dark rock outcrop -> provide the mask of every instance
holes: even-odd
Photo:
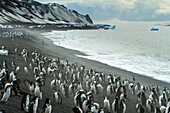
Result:
[[[44,23],[67,23],[86,24],[93,24],[93,22],[88,14],[87,15],[83,15],[74,10],[70,10],[65,7],[64,5],[60,5],[56,3],[43,4],[32,0],[1,0],[0,5],[0,23],[39,23],[37,24]]]

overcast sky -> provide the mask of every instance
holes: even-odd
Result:
[[[46,3],[50,2],[51,3],[57,3],[65,5],[66,7],[70,9],[74,9],[80,13],[83,14],[89,14],[91,18],[95,21],[101,21],[114,19],[130,21],[170,21],[170,0],[36,0],[40,2]]]

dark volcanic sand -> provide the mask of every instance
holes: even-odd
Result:
[[[33,73],[30,73],[30,75],[25,75],[23,71],[23,67],[27,65],[28,67],[28,64],[24,61],[23,57],[15,54],[11,54],[13,53],[15,48],[18,48],[19,52],[24,48],[28,50],[30,53],[34,51],[40,52],[43,55],[52,58],[59,58],[63,60],[68,60],[70,64],[73,63],[78,63],[79,66],[83,65],[88,69],[94,69],[99,72],[103,72],[106,74],[114,74],[121,77],[122,80],[128,79],[132,82],[132,77],[130,76],[134,75],[136,79],[136,82],[138,82],[146,86],[158,85],[162,87],[170,87],[170,84],[147,77],[129,72],[116,68],[103,64],[99,62],[89,60],[81,58],[74,56],[77,54],[83,54],[77,51],[67,49],[53,45],[51,41],[47,39],[40,35],[40,33],[48,31],[46,30],[41,30],[33,31],[26,29],[19,30],[19,29],[16,31],[21,31],[25,32],[27,36],[24,36],[27,38],[4,38],[0,35],[0,47],[4,45],[7,49],[11,51],[12,53],[7,56],[0,56],[0,63],[2,66],[2,60],[6,60],[9,65],[9,73],[11,70],[11,62],[13,61],[17,63],[15,64],[21,66],[21,70],[18,75],[18,78],[22,80],[20,86],[22,91],[27,92],[26,88],[23,82],[26,78],[33,81]],[[38,109],[38,113],[42,113],[42,107],[46,98],[50,98],[52,102],[52,109],[53,113],[71,113],[74,106],[73,97],[65,98],[64,96],[63,100],[63,104],[58,104],[54,102],[54,100],[51,89],[50,88],[50,83],[53,78],[54,77],[48,76],[47,79],[46,84],[47,85],[43,87],[43,99],[39,103]],[[6,103],[0,103],[0,110],[4,110],[8,113],[23,113],[23,112],[20,107],[22,96],[18,96],[12,95]],[[135,113],[135,107],[138,102],[136,94],[134,97],[129,91],[127,96],[130,100],[126,103],[127,107],[127,113]],[[95,95],[95,102],[99,103],[102,108],[103,104],[103,97],[106,96],[106,84],[108,83],[104,83],[104,90],[103,94],[99,94]],[[110,103],[112,103],[114,99],[114,95],[110,97],[109,96]]]

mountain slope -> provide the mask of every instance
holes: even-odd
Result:
[[[44,4],[42,4],[38,2],[30,0],[1,0],[0,5],[0,23],[12,23],[16,22],[21,23],[72,23],[87,24],[91,24],[93,23],[89,15],[82,15],[80,14],[76,11],[72,10],[68,10],[65,6],[54,3]]]

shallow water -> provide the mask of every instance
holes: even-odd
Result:
[[[137,73],[170,83],[170,27],[160,26],[154,26],[155,23],[138,23],[132,22],[134,23],[119,23],[115,30],[85,30],[63,31],[55,31],[43,33],[44,36],[52,40],[54,44],[67,48],[71,49],[78,50],[89,55],[90,56],[82,56],[78,55],[76,56],[94,60],[116,67],[127,70],[132,72]],[[159,28],[159,31],[149,31],[152,26]]]

